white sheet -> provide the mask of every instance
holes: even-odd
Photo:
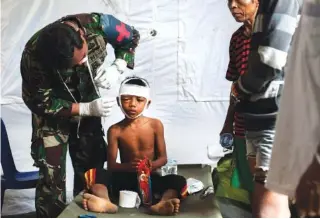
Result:
[[[196,1],[192,0],[188,0],[179,2],[179,15],[178,13],[179,25],[178,72],[178,85],[179,93],[178,98],[182,101],[225,101],[229,99],[229,92],[231,84],[225,79],[229,58],[228,49],[229,51],[229,42],[232,34],[240,25],[234,21],[229,10],[226,6],[226,1],[216,0],[200,0]]]

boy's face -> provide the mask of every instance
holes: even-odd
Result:
[[[121,95],[121,104],[123,109],[127,115],[133,118],[140,114],[144,109],[146,104],[147,104],[147,99],[143,97],[130,95]]]
[[[228,6],[233,16],[237,22],[244,22],[252,18],[253,15],[254,17],[258,7],[258,0],[228,0]]]

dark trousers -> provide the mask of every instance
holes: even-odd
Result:
[[[80,135],[78,139],[77,134],[77,129],[73,128],[70,134],[69,143],[69,151],[72,163],[74,170],[74,185],[73,194],[74,196],[78,195],[81,191],[85,189],[85,182],[84,173],[88,170],[93,168],[102,169],[106,160],[106,149],[107,145],[102,135],[98,136],[94,135]]]
[[[128,190],[137,192],[139,195],[139,189],[137,177],[137,174],[132,172],[112,172],[102,169],[96,171],[96,175],[95,184],[104,184],[108,188],[110,196],[116,199],[118,198],[120,190]],[[175,190],[177,193],[179,198],[185,198],[187,191],[187,185],[186,180],[183,176],[177,175],[171,175],[161,176],[157,173],[151,173],[151,182],[152,192],[153,196],[157,194],[160,196],[166,191],[170,189]],[[155,200],[155,196],[153,199]]]

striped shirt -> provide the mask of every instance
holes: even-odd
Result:
[[[226,75],[226,79],[230,81],[237,81],[240,75],[244,74],[247,69],[248,63],[248,58],[250,50],[250,38],[244,35],[245,28],[243,24],[233,35],[230,42],[229,51],[229,57],[230,55],[228,69]],[[234,115],[234,133],[236,136],[243,137],[245,133],[244,123],[244,119],[242,113],[236,111]]]
[[[302,4],[302,0],[261,0],[257,14],[251,39],[251,50],[249,58],[249,62],[248,71],[240,77],[238,82],[240,90],[247,95],[260,93],[266,90],[270,82],[274,80],[282,80],[284,76],[283,73],[283,68],[286,64],[287,56],[293,35],[296,28]]]
[[[261,0],[255,21],[251,39],[251,47],[248,62],[248,69],[235,83],[235,88],[242,102],[242,111],[245,117],[246,131],[257,131],[261,130],[274,129],[276,118],[279,108],[279,99],[281,95],[281,91],[283,86],[279,85],[275,90],[277,92],[271,92],[272,95],[265,95],[265,92],[268,91],[269,85],[276,81],[281,83],[284,79],[284,74],[283,69],[286,63],[287,56],[291,43],[292,38],[298,23],[299,16],[302,4],[302,0]],[[259,96],[263,98],[255,98]],[[252,97],[257,99],[251,99]]]

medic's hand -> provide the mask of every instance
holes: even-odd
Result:
[[[102,117],[106,117],[110,116],[112,108],[116,103],[116,100],[114,99],[115,100],[100,98],[91,102],[85,103],[80,103],[79,106],[79,115],[82,116],[89,116]]]
[[[126,68],[127,64],[125,60],[121,59],[116,59],[111,66],[106,66],[105,62],[104,64],[103,64],[98,68],[96,77],[94,79],[95,84],[99,87],[107,89],[109,89],[114,85],[118,83],[119,83],[119,77],[123,72]]]

